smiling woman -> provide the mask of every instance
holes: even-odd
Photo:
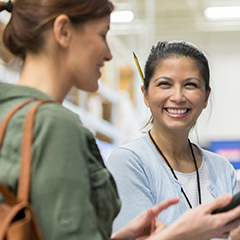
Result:
[[[10,122],[1,147],[0,182],[15,194],[18,190],[19,163],[23,124],[25,116],[31,106],[35,107],[36,102],[51,102],[41,106],[36,115],[31,148],[32,152],[30,193],[29,200],[36,218],[40,230],[45,240],[114,240],[133,240],[142,238],[150,240],[177,240],[181,239],[189,240],[197,236],[202,240],[209,239],[209,236],[227,236],[226,231],[235,227],[240,221],[236,217],[240,215],[240,208],[234,210],[230,213],[222,214],[221,224],[217,224],[217,215],[212,216],[211,211],[224,206],[230,202],[231,196],[226,196],[218,199],[212,204],[197,209],[184,217],[169,229],[156,219],[159,212],[178,202],[178,198],[172,198],[160,203],[148,210],[144,209],[143,213],[129,223],[116,234],[111,235],[113,221],[120,209],[120,201],[114,179],[105,166],[92,133],[81,124],[79,116],[60,105],[73,85],[80,90],[91,92],[97,91],[101,67],[112,58],[106,37],[110,23],[110,15],[113,10],[113,4],[107,0],[17,0],[13,2],[0,1],[0,11],[6,10],[11,12],[11,18],[4,31],[4,42],[11,53],[23,59],[23,67],[18,80],[16,84],[0,84],[0,121],[4,123],[9,111],[19,105],[23,106],[16,114]],[[189,226],[197,214],[201,214],[198,221],[199,226],[184,229],[182,225]],[[174,82],[180,83],[174,76],[170,76],[172,80],[170,85],[174,86]],[[196,102],[183,106],[191,109],[189,116]],[[0,194],[0,202],[4,201]],[[1,224],[0,232],[4,231]]]
[[[116,231],[146,208],[171,197],[179,197],[180,203],[158,214],[158,219],[168,225],[172,223],[182,215],[187,209],[194,208],[203,203],[208,203],[224,193],[229,193],[233,194],[239,191],[234,169],[227,159],[203,149],[199,146],[190,142],[188,138],[190,130],[195,124],[203,109],[206,108],[211,90],[209,84],[210,76],[208,62],[203,52],[191,43],[180,41],[159,42],[152,48],[146,63],[144,83],[141,88],[146,106],[151,110],[152,116],[149,122],[152,126],[148,133],[120,147],[113,152],[107,162],[107,167],[115,178],[122,202],[122,207],[120,213],[114,222],[114,231]]]
[[[79,27],[74,31],[72,43],[69,50],[69,61],[65,61],[65,67],[69,68],[71,72],[68,73],[72,78],[71,80],[76,88],[83,90],[91,92],[95,92],[98,88],[98,84],[97,80],[100,79],[101,75],[100,69],[104,66],[104,62],[112,59],[112,56],[106,40],[107,34],[110,27],[110,20],[109,15],[100,19],[90,21]]]
[[[144,91],[144,86],[142,86],[142,92],[143,90],[145,104],[151,109],[152,115],[154,116],[153,133],[157,127],[158,131],[163,133],[167,131],[170,135],[170,130],[175,130],[179,132],[181,129],[186,132],[194,125],[202,110],[207,106],[207,102],[210,90],[206,91],[205,86],[205,82],[199,70],[195,60],[189,57],[172,57],[160,62],[154,73],[148,86],[148,90]],[[176,132],[174,131],[171,133],[176,134]]]

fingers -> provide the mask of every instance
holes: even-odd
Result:
[[[236,228],[240,225],[240,206],[237,207],[224,213],[221,213],[212,215],[212,216],[215,220],[218,226],[215,237],[222,237],[220,238],[226,237],[226,239],[230,232],[230,231]]]
[[[167,226],[163,223],[157,219],[155,219],[155,224],[157,231],[155,232],[159,232],[166,228]]]
[[[155,216],[156,216],[163,210],[174,204],[178,203],[179,202],[179,198],[171,198],[173,199],[169,199],[161,202],[157,204],[151,208],[154,215]]]
[[[226,224],[226,227],[225,225],[224,230],[228,231],[232,231],[231,230],[236,228],[239,227],[240,223],[240,217],[238,217],[238,218]]]
[[[238,227],[234,229],[230,232],[230,236],[232,240],[235,240],[240,239],[240,226],[238,226]]]
[[[226,224],[220,228],[218,232],[217,231],[215,235],[214,236],[214,237],[221,238],[228,238],[229,234],[231,237],[231,239],[239,239],[239,233],[237,228],[239,227],[240,221],[240,217]],[[231,235],[230,233],[231,231]]]
[[[213,217],[217,218],[218,222],[220,222],[223,226],[222,230],[228,232],[237,227],[240,225],[240,206],[237,207],[233,209],[223,213],[216,214],[215,213]]]
[[[160,203],[148,209],[144,212],[132,220],[123,228],[116,233],[112,234],[111,239],[136,239],[137,237],[140,239],[145,239],[144,235],[145,236],[149,236],[152,233],[154,233],[156,229],[159,231],[164,228],[165,228],[165,225],[156,220],[156,217],[160,212],[168,207],[173,204],[175,204],[180,201],[179,200],[178,198],[174,198],[167,200]]]
[[[212,213],[214,210],[224,207],[231,202],[232,198],[231,194],[227,194],[229,193],[225,194],[221,196],[216,198],[215,200],[208,204],[205,204],[205,209],[207,213]]]
[[[218,215],[220,217],[222,217],[226,223],[226,226],[233,226],[233,228],[231,228],[232,230],[235,226],[237,227],[240,223],[240,206],[237,207],[231,210],[224,213],[215,214]]]

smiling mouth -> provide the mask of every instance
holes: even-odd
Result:
[[[166,111],[170,114],[178,115],[182,115],[186,114],[189,110],[188,108],[181,109],[177,109],[165,108]]]
[[[98,68],[100,69],[101,68],[105,65],[103,64],[98,64],[97,67]]]

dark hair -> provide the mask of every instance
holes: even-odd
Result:
[[[210,76],[210,72],[209,68],[208,61],[203,52],[191,43],[183,41],[172,41],[168,42],[166,41],[162,41],[164,42],[159,42],[151,48],[151,51],[149,55],[145,66],[144,73],[145,73],[144,86],[145,90],[147,90],[148,89],[150,80],[154,74],[155,71],[157,66],[159,66],[163,60],[174,57],[188,57],[194,60],[198,66],[200,73],[202,76],[205,82],[205,88],[207,93],[210,89],[209,82]]]
[[[36,54],[42,47],[44,38],[43,37],[43,33],[45,29],[52,25],[57,16],[61,14],[67,15],[73,24],[83,24],[88,21],[110,15],[114,8],[112,3],[108,0],[15,0],[11,10],[12,14],[11,18],[4,31],[3,40],[6,47],[15,55],[25,59],[26,51],[30,51]],[[5,10],[9,7],[6,2],[0,2],[0,11]]]
[[[206,92],[210,92],[210,73],[208,61],[203,52],[190,42],[180,41],[172,41],[168,42],[164,41],[162,42],[158,42],[156,45],[152,46],[151,51],[146,62],[144,70],[145,75],[144,80],[144,88],[147,92],[149,85],[150,81],[155,72],[156,67],[160,65],[162,61],[174,57],[189,57],[195,61],[202,76],[205,82],[205,88]],[[148,125],[153,123],[153,116],[151,116],[147,123],[143,128],[147,127]]]

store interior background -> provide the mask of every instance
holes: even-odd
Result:
[[[73,88],[64,102],[64,106],[79,114],[81,120],[95,135],[105,162],[113,149],[142,134],[142,128],[150,116],[150,112],[144,105],[140,88],[142,82],[137,70],[133,57],[133,52],[137,54],[141,67],[143,68],[151,47],[158,41],[171,40],[181,40],[190,41],[204,51],[209,61],[211,72],[211,84],[212,92],[209,104],[202,114],[191,134],[191,140],[209,150],[213,142],[223,143],[220,153],[229,158],[232,162],[236,161],[235,168],[239,168],[236,162],[240,161],[240,39],[240,0],[114,0],[115,8],[114,14],[118,11],[131,11],[134,15],[134,19],[129,22],[112,22],[110,31],[108,35],[108,40],[113,56],[113,61],[106,63],[102,71],[102,76],[99,82],[100,87],[96,94],[88,94]],[[11,61],[11,55],[6,51],[1,42],[0,47],[1,58],[0,71],[0,81],[4,82],[13,83],[17,80],[19,72],[19,66]],[[226,18],[209,19],[205,14],[208,7],[232,7],[239,11],[237,15],[230,14],[231,18]],[[0,14],[1,29],[3,29],[10,16],[6,11]],[[225,8],[221,16],[228,12]],[[121,17],[121,20],[127,20],[127,17]]]

